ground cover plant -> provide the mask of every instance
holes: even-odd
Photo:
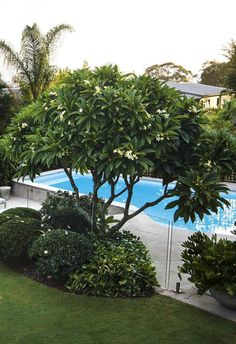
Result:
[[[56,344],[60,343],[67,344],[73,344],[77,343],[90,344],[98,343],[105,344],[141,344],[145,343],[152,344],[160,343],[165,344],[215,344],[227,344],[236,342],[235,323],[223,319],[163,296],[157,296],[149,298],[117,299],[101,298],[65,293],[59,290],[46,287],[0,264],[0,305],[1,309],[0,316],[0,337],[3,344],[18,344],[27,342],[31,344]]]
[[[9,143],[11,147],[11,157],[23,163],[19,166],[19,176],[29,175],[32,179],[42,171],[43,166],[50,167],[61,164],[70,181],[76,196],[79,197],[79,191],[73,177],[73,171],[84,173],[91,172],[93,179],[93,202],[92,231],[98,231],[98,193],[103,184],[108,183],[111,194],[101,208],[99,225],[101,230],[106,227],[106,216],[108,207],[119,196],[126,193],[123,218],[109,227],[111,232],[116,232],[129,220],[147,208],[173,196],[177,197],[176,203],[171,203],[169,207],[176,206],[175,221],[180,217],[186,221],[190,220],[194,221],[196,215],[201,218],[210,211],[217,212],[217,208],[229,203],[221,197],[220,193],[226,191],[225,187],[219,183],[220,178],[219,173],[221,161],[212,161],[201,159],[202,147],[201,135],[203,130],[200,124],[201,110],[193,100],[185,98],[156,79],[146,76],[123,75],[116,66],[103,66],[93,71],[86,67],[70,74],[63,85],[43,94],[39,100],[21,112],[12,122],[9,132]],[[163,195],[142,205],[139,209],[131,213],[130,208],[134,187],[139,182],[141,177],[149,173],[154,167],[157,175],[163,179],[164,190]],[[124,188],[118,191],[116,185],[121,176],[124,180]],[[173,190],[168,188],[170,182],[176,180],[176,186]],[[229,169],[233,169],[235,160],[229,159]],[[205,150],[209,148],[205,143]],[[224,155],[227,159],[227,150]]]

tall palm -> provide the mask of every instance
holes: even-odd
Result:
[[[72,26],[65,24],[57,25],[50,30],[43,36],[39,28],[35,23],[31,26],[26,26],[22,33],[21,48],[18,54],[5,40],[0,40],[0,51],[3,55],[6,63],[15,67],[18,73],[18,80],[20,85],[28,89],[32,99],[36,100],[40,93],[46,89],[50,82],[55,71],[55,67],[50,64],[50,60],[55,50],[55,45],[62,33],[66,31],[72,31]]]

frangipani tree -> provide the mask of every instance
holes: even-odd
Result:
[[[110,188],[110,196],[103,205],[103,213],[101,221],[105,223],[105,215],[109,206],[119,195],[127,193],[123,216],[121,220],[111,228],[112,232],[118,230],[129,220],[147,208],[155,205],[165,199],[177,196],[177,200],[168,207],[179,207],[174,218],[183,217],[186,221],[190,218],[194,221],[197,213],[201,218],[211,210],[217,212],[217,208],[226,202],[219,194],[227,189],[219,183],[216,171],[206,169],[197,154],[201,131],[199,123],[200,111],[192,100],[181,98],[177,92],[158,81],[148,76],[123,75],[116,66],[105,66],[91,71],[88,67],[71,73],[65,85],[44,94],[38,101],[21,112],[13,121],[9,130],[12,156],[15,160],[21,161],[19,168],[19,176],[25,176],[29,174],[32,179],[46,166],[50,168],[56,164],[63,167],[77,196],[78,188],[74,181],[72,172],[91,173],[93,178],[94,230],[97,226],[96,211],[99,189],[108,181]],[[151,200],[130,214],[130,208],[135,184],[155,167],[158,172],[158,176],[163,178],[164,192],[160,197]],[[116,185],[121,176],[124,180],[124,188],[117,190]],[[168,188],[170,182],[176,180],[176,186],[172,190]]]

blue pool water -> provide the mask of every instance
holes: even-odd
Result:
[[[190,221],[186,224],[181,220],[179,220],[173,226],[188,229],[193,231],[200,230],[204,232],[222,232],[229,231],[234,229],[234,223],[236,220],[236,192],[232,191],[223,195],[231,204],[230,208],[225,207],[224,211],[220,208],[218,214],[206,215],[203,220],[197,219],[193,225]],[[157,181],[143,180],[135,185],[133,198],[132,201],[132,205],[139,207],[148,201],[152,201],[163,194],[163,188],[161,183]],[[54,173],[40,176],[35,179],[35,183],[40,183],[65,190],[73,191],[70,183],[65,173],[63,172],[56,172]],[[165,206],[175,198],[165,200],[156,206],[146,209],[144,212],[154,220],[158,222],[165,223],[169,221],[173,221],[173,215],[176,209],[165,210]],[[74,178],[76,183],[79,188],[80,193],[87,194],[92,191],[92,179],[91,175],[87,175],[83,176],[75,173]],[[100,189],[99,196],[103,198],[108,198],[110,193],[110,189],[108,184],[106,184]],[[124,186],[124,181],[120,180],[117,185],[116,191],[121,190]],[[117,198],[116,201],[119,202],[124,203],[126,198],[126,193]]]

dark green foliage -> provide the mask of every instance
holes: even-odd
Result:
[[[236,133],[236,100],[234,99],[232,99],[232,100],[224,104],[224,106],[222,110],[222,117],[224,121],[228,121],[231,125],[231,132]]]
[[[54,228],[62,228],[71,230],[76,232],[83,233],[87,232],[91,230],[92,199],[92,195],[83,195],[77,198],[75,194],[72,194],[66,191],[65,192],[59,191],[53,194],[48,194],[46,200],[42,204],[41,212],[43,219],[44,223],[48,226]],[[99,213],[103,204],[103,200],[99,199],[97,211],[99,217]]]
[[[95,295],[111,297],[125,297],[149,295],[154,286],[158,285],[156,278],[155,268],[152,264],[147,250],[144,244],[138,238],[127,232],[123,234],[118,233],[116,238],[111,239],[97,240],[94,241],[95,253],[88,264],[84,264],[78,272],[70,276],[68,284],[68,288],[74,292],[90,295]]]
[[[1,213],[0,214],[0,225],[4,223],[12,220],[16,220],[20,218],[21,220],[25,220],[22,218],[21,219],[19,215],[12,214],[8,214],[3,212]]]
[[[50,168],[56,165],[61,165],[69,178],[70,182],[77,197],[80,193],[74,179],[74,171],[82,174],[90,172],[93,179],[93,206],[92,231],[98,232],[105,228],[107,210],[112,202],[123,193],[125,200],[125,211],[119,222],[108,228],[113,232],[118,231],[126,222],[146,209],[172,196],[168,189],[168,184],[174,180],[178,182],[178,186],[183,182],[183,188],[179,187],[177,195],[185,197],[185,185],[184,178],[191,174],[191,170],[198,170],[201,176],[207,171],[216,184],[207,188],[205,198],[216,198],[218,204],[207,202],[204,214],[208,211],[215,211],[215,205],[222,205],[221,197],[218,192],[220,188],[215,170],[208,171],[198,154],[198,146],[201,142],[202,129],[200,123],[202,111],[195,101],[184,97],[155,78],[144,75],[140,76],[122,74],[116,66],[109,65],[91,70],[87,67],[69,74],[67,79],[63,86],[43,94],[38,101],[33,104],[28,120],[23,111],[13,122],[9,130],[11,134],[9,142],[12,146],[11,155],[24,163],[19,168],[18,175],[22,176],[29,175],[31,179],[42,170],[42,164]],[[164,194],[151,202],[147,202],[137,210],[131,213],[130,208],[134,188],[141,178],[155,168],[156,176],[163,178]],[[99,211],[98,197],[100,189],[104,184],[109,189],[111,196],[104,202]],[[185,210],[178,216],[183,217],[188,210],[202,214],[197,208],[203,205],[199,203],[192,207],[186,206]],[[117,191],[117,184],[120,178],[124,178],[124,186]],[[194,219],[192,212],[187,218]],[[195,198],[196,203],[201,198]],[[205,193],[202,187],[201,194]],[[104,224],[99,227],[98,223]]]
[[[219,63],[221,62],[213,61],[207,61],[202,65],[202,69],[200,77],[200,83],[215,86],[221,87],[225,87],[227,75],[227,63],[225,62]]]
[[[236,241],[232,241],[225,239],[221,239],[217,240],[217,236],[213,235],[210,239],[205,233],[198,232],[190,236],[187,241],[183,243],[184,251],[181,253],[183,264],[179,269],[181,274],[186,273],[190,275],[189,281],[195,284],[198,289],[198,293],[202,294],[211,288],[227,291],[231,295],[236,294]]]
[[[17,207],[15,208],[11,208],[6,210],[1,214],[10,215],[16,215],[24,219],[25,218],[31,218],[39,220],[41,220],[41,213],[38,211],[34,209],[25,207]]]
[[[201,145],[199,146],[198,153],[202,164],[208,171],[214,169],[219,173],[220,177],[231,175],[231,174],[236,172],[236,136],[232,134],[226,129],[220,128],[221,129],[210,130],[206,130],[203,132]]]
[[[91,194],[87,195],[83,195],[79,196],[79,198],[76,197],[75,193],[70,193],[67,191],[59,191],[50,195],[48,192],[46,200],[42,203],[41,213],[45,220],[47,220],[48,214],[50,217],[50,213],[51,209],[60,208],[76,208],[77,206],[81,208],[87,212],[89,214],[93,213],[92,212],[92,196]],[[99,199],[99,203],[101,204],[103,203],[102,199]]]
[[[13,113],[14,107],[16,107],[16,101],[14,95],[8,87],[1,79],[1,74],[0,77],[0,135],[1,135],[5,132],[5,127],[9,124],[12,113]]]
[[[236,89],[236,42],[235,40],[231,40],[231,41],[225,49],[226,56],[228,60],[227,63],[227,68],[226,83],[225,81],[226,86],[235,91]]]
[[[177,200],[170,202],[166,207],[166,209],[170,209],[177,206],[178,208],[175,212],[174,217],[174,221],[177,221],[180,217],[184,219],[185,223],[191,219],[192,222],[194,222],[197,214],[202,221],[205,214],[210,215],[209,209],[217,214],[219,207],[223,208],[223,204],[229,206],[229,202],[221,197],[220,193],[227,193],[227,189],[228,190],[224,184],[218,184],[218,175],[211,172],[206,172],[201,174],[201,172],[197,170],[192,170],[184,177],[180,177],[176,185],[173,189],[169,191],[169,194],[177,197]]]
[[[20,263],[28,258],[28,250],[35,239],[40,235],[41,227],[41,222],[36,219],[23,219],[19,218],[8,221],[4,223],[0,226],[0,259],[5,262],[10,263]]]
[[[58,191],[57,193],[49,194],[48,192],[46,199],[42,204],[41,211],[42,216],[47,223],[48,217],[49,215],[50,217],[50,213],[53,209],[60,208],[75,208],[75,205],[77,201],[76,198],[75,194],[72,194],[66,191]]]
[[[184,67],[180,65],[176,65],[175,63],[171,62],[167,62],[162,64],[157,64],[149,67],[145,70],[145,74],[158,78],[162,80],[170,80],[180,82],[180,81],[184,82],[191,81],[194,76],[193,73],[189,70],[185,69]]]
[[[76,207],[78,208],[60,208],[52,209],[51,213],[50,218],[48,218],[47,225],[56,229],[59,228],[68,229],[75,232],[83,234],[91,230],[91,218],[86,211],[85,212],[82,208]]]
[[[86,237],[71,231],[56,229],[58,230],[49,231],[43,234],[36,240],[34,242],[29,252],[30,257],[35,259],[35,264],[38,272],[43,276],[51,276],[54,278],[66,278],[70,274],[81,268],[82,264],[86,262],[93,252],[93,248],[90,242]]]
[[[11,185],[13,177],[16,171],[16,164],[11,161],[9,155],[9,143],[4,139],[0,139],[0,186],[7,186]]]

